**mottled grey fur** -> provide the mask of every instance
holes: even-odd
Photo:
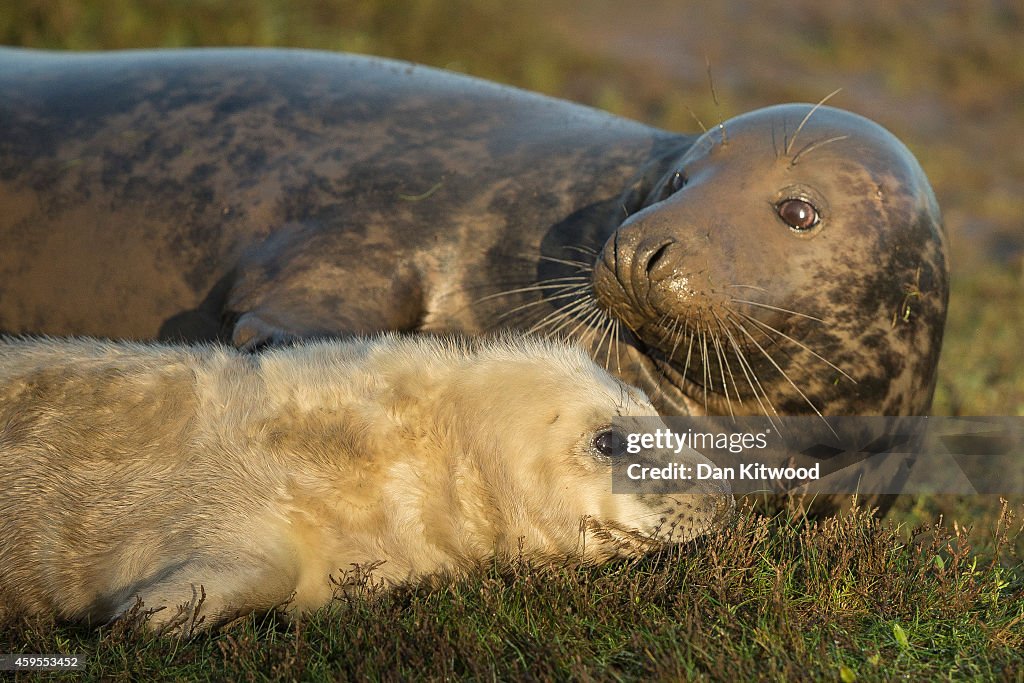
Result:
[[[770,108],[727,121],[701,138],[662,131],[578,105],[420,66],[378,59],[303,51],[223,50],[65,54],[0,49],[0,332],[94,335],[136,339],[228,340],[249,349],[294,338],[393,330],[476,334],[502,327],[577,337],[604,366],[645,390],[662,413],[915,414],[929,409],[949,292],[942,221],[926,179],[907,148],[874,123],[840,110],[796,104]],[[796,235],[778,218],[776,202],[793,187],[822,202],[823,225],[811,235]]]

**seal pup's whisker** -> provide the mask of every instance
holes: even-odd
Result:
[[[776,334],[789,341],[829,366],[851,381],[856,384],[858,382],[845,371],[798,340],[770,325],[754,317],[741,312],[736,313],[761,328],[765,331]]]
[[[816,103],[805,116],[796,129],[792,137],[788,142],[785,149],[785,154],[789,155],[797,137],[804,126],[814,113],[829,100],[837,94],[842,91],[842,88],[838,88],[822,98],[817,104]]]

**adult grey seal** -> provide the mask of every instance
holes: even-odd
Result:
[[[341,574],[357,564],[389,584],[436,575],[459,575],[494,557],[516,557],[542,562],[578,558],[587,563],[638,555],[671,542],[686,541],[723,523],[733,506],[727,485],[698,482],[682,493],[612,494],[612,471],[625,453],[624,425],[655,412],[643,393],[612,378],[579,349],[528,338],[464,342],[429,336],[391,337],[282,347],[254,356],[220,345],[188,347],[88,340],[0,340],[0,591],[12,611],[102,622],[126,612],[139,597],[152,610],[152,627],[191,627],[196,616],[205,628],[252,610],[269,610],[286,601],[291,611],[310,611],[329,603]],[[187,603],[200,611],[183,622],[175,607]],[[691,451],[683,462],[711,464]]]
[[[0,49],[0,239],[0,331],[144,339],[227,340],[247,349],[297,338],[388,330],[476,334],[502,327],[575,337],[604,366],[646,391],[662,414],[917,414],[930,408],[948,295],[946,243],[936,202],[918,162],[894,136],[865,118],[838,109],[799,104],[770,107],[737,117],[698,137],[663,131],[580,106],[454,74],[387,60],[304,51],[224,50],[65,54]]]

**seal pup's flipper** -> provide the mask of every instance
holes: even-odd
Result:
[[[285,574],[262,570],[255,571],[250,567],[217,567],[206,565],[202,568],[187,564],[167,577],[154,584],[133,592],[131,597],[118,606],[113,617],[107,622],[108,626],[127,618],[145,618],[145,628],[159,635],[176,635],[187,639],[196,633],[209,630],[255,611],[269,611],[267,607],[273,605],[282,606],[289,602],[294,594],[295,587]]]

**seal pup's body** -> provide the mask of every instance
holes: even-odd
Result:
[[[389,584],[437,574],[459,574],[494,556],[519,554],[538,561],[577,556],[589,562],[642,553],[665,542],[691,539],[719,521],[732,501],[726,489],[704,486],[687,495],[611,495],[612,459],[595,437],[611,429],[612,417],[656,414],[643,393],[610,377],[579,350],[528,339],[465,343],[432,337],[385,338],[278,348],[253,356],[220,346],[179,347],[79,340],[4,340],[0,347],[0,594],[13,601],[11,610],[102,622],[124,613],[140,598],[154,613],[151,624],[165,627],[200,586],[207,596],[200,609],[206,626],[289,601],[290,609],[307,611],[329,603],[335,587],[330,580],[358,563]]]

